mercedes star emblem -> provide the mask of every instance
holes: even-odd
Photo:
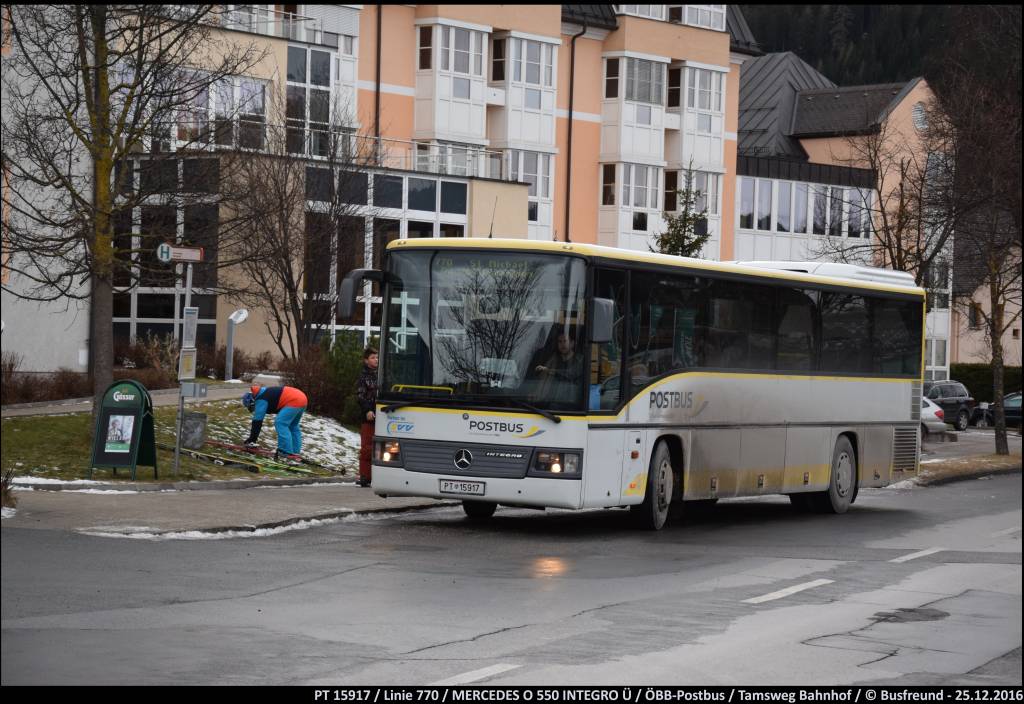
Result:
[[[471,465],[473,461],[473,456],[467,449],[461,449],[454,454],[454,464],[457,469],[464,470],[468,469]]]

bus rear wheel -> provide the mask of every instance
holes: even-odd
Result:
[[[666,443],[660,441],[652,455],[648,475],[645,496],[642,503],[630,507],[638,527],[649,530],[660,530],[666,524],[673,495],[675,479],[670,452]]]
[[[464,500],[462,503],[465,514],[471,519],[476,520],[484,520],[492,517],[496,510],[497,504],[492,502],[488,502],[468,500]]]
[[[805,495],[810,508],[820,513],[842,514],[847,512],[855,497],[858,473],[856,456],[848,436],[840,436],[836,443],[831,464],[830,481],[828,490]]]

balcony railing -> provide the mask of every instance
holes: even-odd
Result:
[[[434,145],[411,141],[360,135],[351,130],[281,125],[267,125],[259,115],[243,114],[233,118],[215,119],[193,115],[155,130],[144,150],[153,153],[226,149],[240,149],[257,153],[278,153],[317,162],[328,162],[370,168],[392,169],[470,178],[485,178],[508,181],[520,180],[512,174],[509,156],[501,151],[454,144]]]
[[[223,16],[226,28],[306,43],[338,47],[339,35],[333,32],[324,31],[320,19],[269,9],[264,6],[239,5],[230,7]]]

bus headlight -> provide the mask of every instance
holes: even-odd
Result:
[[[373,458],[375,463],[385,465],[398,466],[402,466],[402,460],[401,449],[399,441],[390,439],[379,439],[374,441],[374,451]]]
[[[555,476],[569,478],[578,478],[580,474],[580,454],[576,452],[567,452],[547,450],[537,450],[534,455],[532,473],[547,476]]]

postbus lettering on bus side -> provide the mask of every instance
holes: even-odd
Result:
[[[649,408],[664,409],[672,408],[677,409],[693,409],[693,391],[684,392],[678,391],[670,392],[652,391],[650,394]]]

